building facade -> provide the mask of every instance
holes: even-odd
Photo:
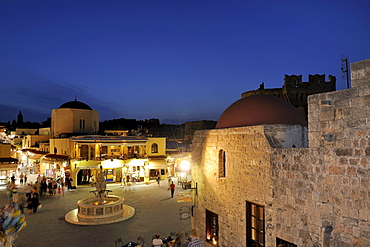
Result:
[[[13,157],[15,157],[15,147],[8,143],[0,143],[0,185],[3,185],[7,183],[7,179],[14,173],[15,173],[17,169],[18,159]]]
[[[317,94],[308,97],[308,134],[305,140],[305,126],[298,124],[286,123],[266,124],[262,121],[251,125],[247,121],[244,126],[227,126],[227,123],[212,130],[197,131],[193,140],[192,163],[193,184],[197,184],[197,192],[193,196],[193,227],[208,246],[323,246],[370,246],[370,150],[369,145],[370,127],[370,59],[352,64],[352,73],[353,89]],[[251,112],[246,118],[256,117]]]
[[[153,137],[127,136],[127,131],[123,130],[109,132],[110,135],[97,135],[99,124],[99,114],[85,103],[75,100],[62,104],[59,108],[52,110],[51,121],[51,129],[43,129],[43,135],[35,135],[37,130],[32,134],[25,135],[22,139],[22,149],[19,155],[21,166],[25,173],[32,172],[55,178],[60,177],[72,178],[72,186],[90,183],[90,177],[96,176],[102,167],[107,182],[135,182],[139,181],[146,182],[160,174],[164,180],[171,170],[166,161],[166,137]]]

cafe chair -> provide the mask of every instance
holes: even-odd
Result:
[[[119,239],[115,240],[115,246],[118,247],[122,247],[123,245],[123,243],[122,238],[117,238]]]
[[[143,247],[144,247],[145,239],[144,237],[140,236],[138,236],[137,240],[138,244],[142,246]]]

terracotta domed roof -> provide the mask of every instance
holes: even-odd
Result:
[[[79,109],[83,109],[92,110],[92,108],[86,104],[82,102],[75,100],[74,101],[70,101],[63,104],[58,108],[64,108]]]
[[[292,105],[284,100],[277,97],[266,95],[255,95],[243,98],[235,102],[226,109],[220,117],[215,128],[223,128],[238,127],[258,125],[269,124],[281,124],[296,125],[307,126],[307,123],[303,115]]]

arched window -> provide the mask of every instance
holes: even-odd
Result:
[[[86,130],[85,129],[85,119],[80,119],[80,131]]]
[[[218,161],[219,177],[226,177],[226,160],[225,151],[221,149],[219,152]]]
[[[158,145],[155,143],[154,142],[151,146],[151,152],[154,153],[158,153]]]

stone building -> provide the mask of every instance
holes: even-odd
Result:
[[[344,90],[313,95],[308,97],[308,129],[299,119],[297,113],[290,109],[289,114],[297,120],[291,121],[283,115],[270,117],[276,106],[285,107],[282,103],[265,99],[266,105],[256,110],[252,107],[244,111],[241,109],[253,104],[258,105],[259,96],[242,98],[227,109],[221,116],[215,129],[196,131],[193,141],[192,164],[193,186],[198,188],[193,194],[193,227],[200,238],[206,242],[206,246],[305,246],[364,246],[370,246],[370,124],[370,59],[351,64],[353,88]]]
[[[252,95],[270,95],[282,98],[290,103],[296,107],[307,119],[308,107],[307,102],[307,98],[309,95],[326,92],[335,91],[336,89],[336,77],[331,75],[328,76],[328,81],[325,81],[325,74],[322,75],[317,74],[313,75],[309,75],[309,79],[308,82],[302,82],[302,75],[285,75],[284,80],[284,85],[280,88],[265,89],[264,83],[261,83],[259,90],[254,90],[243,92],[241,96],[242,98],[251,96]]]
[[[52,136],[57,137],[60,135],[64,135],[72,133],[74,134],[78,133],[83,134],[96,134],[99,129],[99,113],[86,104],[75,99],[74,101],[70,101],[63,104],[57,109],[53,109],[51,117],[52,121],[51,124]]]

